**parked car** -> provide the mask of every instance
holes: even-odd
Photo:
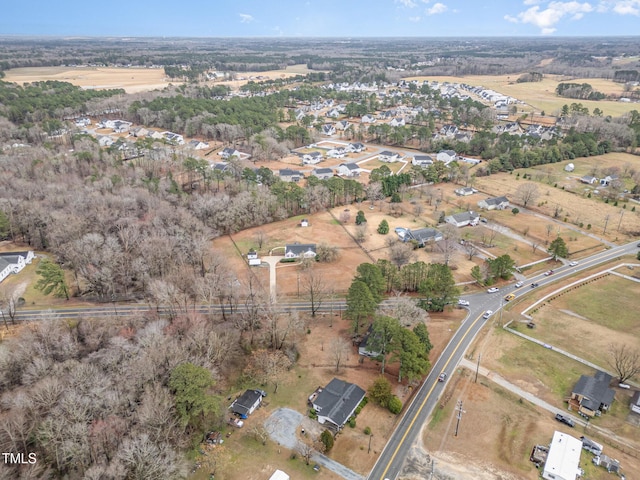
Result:
[[[569,266],[574,267],[572,266],[576,266],[578,265],[578,261],[573,261],[569,263]]]
[[[568,426],[573,428],[575,426],[575,422],[569,417],[565,416],[561,414],[556,414],[555,417],[556,420],[567,425]]]
[[[519,288],[523,286],[524,283],[521,281],[520,281],[515,284],[515,288]]]
[[[527,325],[527,327],[531,329],[535,328],[535,326],[536,326],[534,322],[528,322]]]
[[[462,299],[459,299],[458,304],[460,306],[469,306],[470,304],[470,302],[466,300]]]
[[[487,290],[487,293],[495,293],[499,291],[499,288],[495,287],[492,287]]]
[[[530,284],[531,288],[535,288],[539,286],[539,283],[535,282],[534,282]]]
[[[484,319],[488,319],[493,313],[493,311],[492,310],[488,310],[484,313],[483,317]]]
[[[446,372],[442,372],[439,376],[438,378],[438,382],[444,382],[446,380],[447,374]]]
[[[545,276],[549,276],[553,274],[554,272],[553,270],[549,270],[544,273]]]
[[[479,220],[483,223],[488,223],[488,220],[485,218],[483,217]]]

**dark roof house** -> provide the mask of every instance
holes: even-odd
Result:
[[[586,375],[582,375],[574,387],[571,396],[569,403],[570,408],[590,417],[596,415],[600,415],[603,411],[607,411],[613,402],[615,393],[609,386],[612,380],[612,376],[606,373],[599,371],[592,377]]]
[[[285,245],[285,258],[298,258],[302,257],[307,258],[316,257],[316,244],[302,244],[295,242],[297,243],[289,244]]]
[[[334,378],[316,397],[313,401],[313,408],[318,412],[318,421],[322,424],[326,424],[340,430],[353,414],[365,395],[365,391],[359,386]]]
[[[415,230],[407,229],[403,238],[404,243],[413,240],[417,242],[420,247],[424,247],[428,242],[433,242],[442,240],[443,238],[442,234],[438,230],[431,228],[422,228]]]
[[[231,404],[230,409],[234,413],[242,418],[247,418],[248,415],[252,414],[262,401],[263,393],[257,390],[247,390]]]

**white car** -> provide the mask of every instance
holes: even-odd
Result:
[[[492,287],[487,290],[487,293],[495,293],[499,291],[499,288],[495,287]]]
[[[524,282],[520,281],[515,284],[515,288],[519,288],[523,286],[523,283]]]
[[[569,266],[574,267],[572,266],[577,266],[578,264],[578,262],[577,261],[573,261],[569,263]]]
[[[470,302],[466,300],[461,299],[458,301],[458,305],[461,306],[469,306],[470,304]]]
[[[484,319],[488,319],[493,313],[493,311],[492,310],[488,310],[484,313],[483,317]]]

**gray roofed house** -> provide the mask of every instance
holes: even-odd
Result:
[[[337,169],[337,174],[344,176],[351,177],[359,175],[361,169],[356,163],[352,162],[350,163],[344,163],[339,165]]]
[[[380,161],[387,162],[394,162],[398,160],[400,155],[396,152],[392,152],[386,150],[379,153],[378,158]]]
[[[12,273],[16,274],[20,272],[26,265],[31,263],[34,257],[34,251],[21,251],[19,252],[9,252],[0,254],[0,283]]]
[[[303,244],[297,242],[285,245],[285,257],[288,258],[311,258],[316,256],[316,244]]]
[[[365,391],[360,387],[354,384],[346,382],[335,377],[316,397],[313,401],[313,408],[317,411],[319,424],[328,424],[337,429],[341,429],[353,414],[365,395]]]
[[[503,210],[509,207],[509,203],[508,199],[504,196],[499,196],[501,197],[497,197],[485,199],[478,202],[478,206],[483,209],[488,210]]]
[[[325,179],[330,178],[334,176],[333,171],[331,168],[316,168],[312,170],[311,174],[319,179]]]
[[[261,391],[256,390],[247,390],[231,404],[230,408],[232,412],[244,418],[253,413],[260,404],[263,396]]]
[[[279,170],[279,176],[282,181],[291,182],[297,182],[301,180],[304,176],[302,172],[295,170],[286,168]]]
[[[454,191],[456,195],[461,196],[466,196],[471,195],[478,192],[477,191],[477,190],[472,187],[464,187],[457,189]]]
[[[429,155],[414,155],[412,158],[412,165],[426,167],[424,166],[432,165],[434,162],[433,158]]]
[[[469,225],[474,226],[478,224],[479,220],[479,214],[472,211],[463,212],[445,217],[445,222],[453,225],[457,227],[461,227]]]
[[[597,178],[595,176],[589,175],[588,175],[581,177],[580,180],[582,183],[589,184],[593,184],[597,182]]]
[[[630,407],[631,411],[635,413],[640,414],[640,389],[633,394],[633,395],[630,402]]]
[[[569,405],[570,409],[575,409],[580,413],[592,417],[608,410],[614,399],[615,391],[609,388],[609,386],[612,380],[612,376],[604,372],[599,371],[593,376],[582,375],[572,390],[571,397],[569,401]]]
[[[403,238],[403,242],[408,242],[414,240],[417,242],[420,247],[424,247],[428,242],[434,242],[439,241],[443,239],[443,235],[437,230],[433,228],[422,228],[415,230],[407,229]]]
[[[242,153],[235,149],[230,147],[226,147],[221,151],[217,153],[222,157],[222,158],[227,159],[234,156],[240,158],[241,154]]]

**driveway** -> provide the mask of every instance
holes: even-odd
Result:
[[[318,423],[304,416],[298,412],[287,408],[280,408],[273,412],[264,425],[272,440],[281,445],[295,451],[299,443],[298,434],[302,434],[302,427],[307,435],[319,436],[323,429]],[[353,471],[341,464],[319,453],[314,453],[311,458],[312,461],[332,471],[346,480],[364,480],[363,476]]]

